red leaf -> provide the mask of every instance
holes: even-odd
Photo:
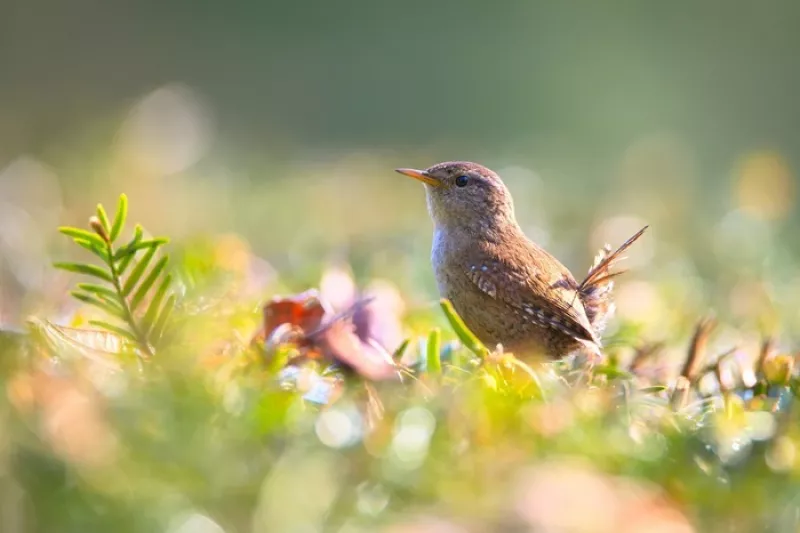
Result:
[[[315,290],[309,290],[294,296],[273,298],[264,308],[264,333],[267,338],[278,327],[284,324],[289,324],[297,327],[305,333],[319,328],[328,311]]]

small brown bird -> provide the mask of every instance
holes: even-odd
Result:
[[[600,334],[614,309],[611,293],[614,277],[623,272],[611,272],[611,268],[621,255],[648,227],[643,228],[614,252],[607,245],[600,253],[583,281],[579,284],[566,267],[550,254],[526,237],[516,221],[511,194],[496,173],[476,163],[459,161],[441,163],[424,170],[402,168],[395,171],[424,182],[429,213],[434,223],[432,261],[439,290],[442,296],[449,299],[466,324],[490,348],[502,343],[504,350],[522,356],[544,355],[556,359],[575,351],[584,351],[595,357],[600,356]]]

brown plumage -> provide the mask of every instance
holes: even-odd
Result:
[[[587,276],[581,283],[554,257],[526,237],[516,221],[511,195],[497,174],[481,165],[469,162],[444,162],[424,170],[398,169],[400,173],[422,181],[425,185],[428,209],[434,224],[432,261],[439,290],[442,296],[449,299],[468,327],[488,346],[502,344],[505,350],[521,355],[544,355],[556,359],[580,348],[599,356],[601,345],[599,335],[613,311],[612,289],[614,277],[620,273],[611,270],[621,255],[647,228],[642,229],[612,254],[608,247],[601,250]]]

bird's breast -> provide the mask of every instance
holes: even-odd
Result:
[[[431,260],[440,295],[454,301],[467,289],[472,287],[467,287],[469,281],[465,274],[465,267],[469,250],[462,244],[470,242],[463,236],[437,227],[434,233],[431,254]]]

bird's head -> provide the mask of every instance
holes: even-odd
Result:
[[[424,170],[402,168],[395,171],[425,183],[428,211],[437,226],[454,227],[477,231],[489,231],[500,225],[511,223],[515,224],[513,203],[510,193],[498,175],[490,169],[472,162],[458,161],[440,163]]]

